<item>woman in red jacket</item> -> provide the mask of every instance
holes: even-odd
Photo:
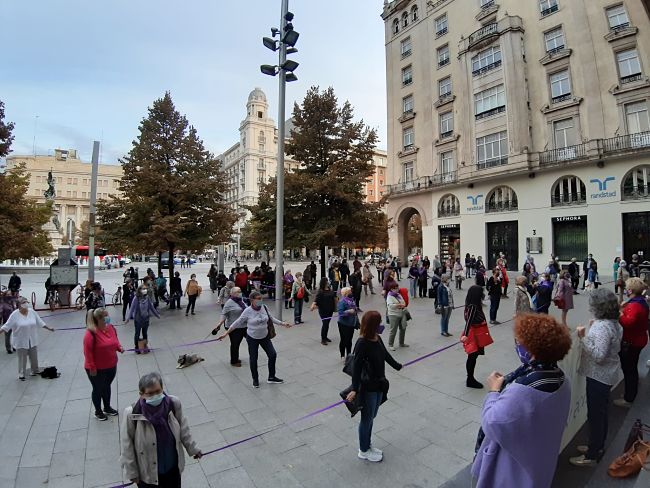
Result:
[[[629,300],[623,304],[619,321],[623,329],[623,336],[620,354],[621,364],[624,375],[624,397],[614,400],[615,405],[623,407],[630,407],[635,399],[638,391],[638,362],[641,350],[648,344],[648,329],[649,307],[643,293],[646,287],[645,283],[640,278],[631,278],[626,281],[626,288],[630,296]]]
[[[88,310],[86,317],[86,330],[83,341],[83,347],[85,360],[84,367],[92,386],[92,401],[95,408],[95,417],[101,421],[107,421],[107,415],[115,416],[119,413],[110,406],[111,394],[111,384],[116,375],[117,357],[117,352],[125,352],[120,343],[107,311],[103,308]],[[103,411],[101,407],[102,401],[104,406]]]

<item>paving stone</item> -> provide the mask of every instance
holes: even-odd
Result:
[[[71,477],[84,474],[85,456],[85,449],[77,449],[79,450],[69,451],[53,454],[51,460],[51,466],[49,476],[50,479],[54,478]]]
[[[211,488],[220,488],[224,487],[233,488],[257,488],[244,468],[240,467],[236,467],[208,476],[208,481]]]

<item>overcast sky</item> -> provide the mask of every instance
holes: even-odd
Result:
[[[82,0],[0,0],[0,20],[2,24],[4,45],[0,79],[0,100],[5,101],[6,119],[15,123],[13,154],[31,154],[35,133],[37,154],[46,154],[56,148],[77,148],[83,160],[90,160],[93,139],[102,140],[102,162],[114,163],[130,149],[140,121],[153,101],[169,89],[178,110],[186,115],[210,150],[218,154],[238,140],[238,127],[244,117],[247,95],[256,86],[261,87],[270,99],[272,117],[277,120],[277,81],[260,73],[259,64],[273,64],[277,57],[261,45],[261,37],[270,35],[269,28],[279,24],[280,0],[113,0],[109,2]],[[294,26],[301,35],[298,45],[299,53],[291,57],[301,64],[296,73],[300,81],[288,85],[288,114],[295,100],[301,100],[310,85],[333,86],[340,100],[350,100],[357,116],[379,131],[381,148],[385,148],[386,120],[384,39],[383,22],[380,17],[383,0],[290,0],[290,10],[295,13]]]

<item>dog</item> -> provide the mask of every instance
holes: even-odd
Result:
[[[177,369],[182,369],[205,360],[196,354],[184,354],[180,355],[177,361]]]

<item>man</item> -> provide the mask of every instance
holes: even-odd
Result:
[[[375,294],[372,280],[373,280],[374,276],[371,271],[368,263],[365,263],[362,270],[362,275],[365,294],[366,296],[368,293],[368,288],[370,288],[371,295]]]
[[[578,294],[577,289],[579,285],[579,279],[580,275],[579,270],[579,265],[577,264],[577,260],[575,257],[571,259],[571,262],[568,267],[568,271],[571,277],[571,281],[572,287],[574,291],[574,294]]]
[[[315,289],[317,285],[317,266],[313,260],[312,260],[309,266],[310,270],[311,278],[311,287]]]
[[[639,256],[637,254],[633,254],[631,262],[628,264],[627,269],[630,274],[631,279],[632,278],[637,277],[637,278],[641,276],[640,275]]]
[[[12,294],[17,295],[21,287],[21,278],[15,273],[17,272],[13,272],[12,275],[9,280],[8,287]]]
[[[583,281],[582,290],[584,290],[588,276],[588,273],[591,268],[593,259],[593,254],[589,253],[587,258],[584,260],[583,265]]]
[[[91,286],[91,292],[86,300],[86,304],[87,310],[95,309],[100,308],[105,308],[105,303],[104,294],[100,282],[93,282]]]
[[[346,287],[347,282],[348,278],[350,275],[350,270],[348,265],[346,259],[343,259],[339,267],[338,267],[340,274],[340,276],[341,288]],[[335,260],[335,267],[336,265],[337,264]]]
[[[362,264],[359,260],[357,255],[355,255],[355,258],[353,262],[353,266],[354,272],[361,270],[362,266]]]
[[[434,257],[433,264],[433,270],[441,268],[442,264],[440,260],[439,255],[435,255]]]

